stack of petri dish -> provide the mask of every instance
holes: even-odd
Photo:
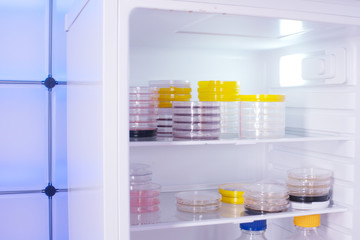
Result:
[[[218,139],[220,135],[220,104],[217,102],[173,102],[173,137],[176,139],[191,139],[195,140],[204,139]]]
[[[289,196],[286,187],[280,184],[268,183],[259,183],[255,184],[250,184],[245,187],[244,198],[244,203],[245,209],[248,214],[257,214],[286,211],[289,206]]]
[[[239,100],[240,86],[239,82],[235,81],[198,81],[198,97],[200,102],[207,101],[216,101],[220,102],[221,116],[221,138],[237,138],[239,135]]]
[[[219,210],[221,206],[221,196],[220,194],[216,192],[206,191],[191,191],[189,192],[180,192],[175,195],[177,202],[177,208],[179,211],[193,213],[202,213],[213,212]]]
[[[332,181],[332,171],[324,169],[308,168],[299,168],[297,169],[293,169],[288,171],[288,176],[287,185],[289,193],[291,207],[295,209],[307,210],[308,209],[320,209],[325,208],[329,206],[331,196],[330,192]]]
[[[130,165],[130,213],[134,213],[141,214],[146,213],[155,212],[159,210],[159,205],[160,201],[159,198],[161,186],[158,184],[151,182],[152,178],[152,172],[149,166],[145,164],[136,163]]]
[[[285,95],[278,95],[260,94],[258,95],[240,95],[241,102],[240,103],[240,129],[240,136],[243,138],[282,138],[285,134]]]
[[[243,193],[244,195],[244,189],[246,185],[241,183],[226,183],[228,184],[223,184],[219,185],[218,190],[219,192],[222,196],[222,202],[232,204],[243,204],[244,202]]]
[[[177,80],[156,80],[148,82],[150,86],[158,88],[158,94],[159,107],[157,121],[157,136],[162,137],[172,137],[172,103],[175,101],[190,101],[191,97],[191,89],[189,81]]]
[[[157,88],[147,87],[130,87],[129,96],[129,120],[130,136],[130,140],[151,140],[156,137],[157,129],[157,118],[158,104],[157,100],[158,96],[157,92],[158,90]]]

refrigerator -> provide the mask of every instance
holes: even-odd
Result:
[[[69,239],[107,240],[180,239],[198,240],[219,239],[225,240],[236,239],[240,234],[239,223],[263,219],[268,221],[267,239],[286,239],[294,231],[293,217],[321,213],[321,232],[329,239],[354,240],[360,238],[357,226],[359,211],[357,204],[360,190],[356,184],[359,180],[359,114],[360,93],[359,84],[360,2],[353,0],[301,0],[285,1],[209,0],[187,1],[153,0],[122,0],[116,1],[78,0],[66,16],[68,85],[67,94],[69,213]],[[197,101],[197,82],[201,80],[224,80],[241,81],[241,94],[255,94],[262,93],[286,95],[286,134],[284,138],[268,139],[229,139],[194,141],[129,141],[129,86],[146,86],[150,80],[175,80],[190,80],[192,89],[192,100]],[[231,182],[252,182],[264,179],[286,180],[287,170],[302,167],[326,168],[333,171],[332,197],[330,207],[319,210],[298,211],[294,210],[278,213],[253,216],[182,218],[177,215],[174,196],[176,192],[192,190],[216,190],[219,184]],[[160,209],[155,222],[150,224],[131,224],[129,209],[129,163],[142,163],[150,165],[153,173],[153,181],[162,185]]]

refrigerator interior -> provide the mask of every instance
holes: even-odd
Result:
[[[358,76],[356,69],[359,64],[359,27],[355,26],[330,23],[224,14],[216,14],[186,11],[173,11],[139,8],[131,12],[129,30],[130,51],[129,58],[129,86],[146,86],[149,80],[191,80],[192,94],[192,101],[197,101],[197,80],[224,80],[241,81],[241,94],[269,93],[286,95],[286,136],[283,140],[263,141],[249,140],[228,141],[178,142],[130,142],[129,161],[149,164],[153,172],[153,182],[161,184],[163,193],[197,189],[216,189],[218,184],[232,182],[251,182],[266,179],[285,181],[287,169],[302,167],[316,167],[334,170],[333,202],[347,208],[346,212],[322,214],[322,230],[329,239],[355,239],[359,237],[353,228],[356,214],[355,199],[359,194],[355,188],[358,177],[354,174],[359,167],[355,160],[358,153],[354,139],[358,131],[356,124],[358,112],[356,106],[359,101]],[[219,221],[213,224],[189,224],[178,227],[175,220],[163,228],[149,225],[131,226],[131,240],[150,239],[235,239],[240,233],[237,222]],[[267,233],[268,239],[283,239],[293,231],[291,216],[276,219],[270,219]],[[172,211],[161,205],[160,220]]]

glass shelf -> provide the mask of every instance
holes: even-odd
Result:
[[[159,229],[176,228],[196,226],[212,225],[230,223],[236,224],[246,222],[251,222],[255,220],[266,219],[273,219],[307,215],[344,212],[347,211],[347,208],[339,205],[331,204],[328,208],[316,210],[310,210],[304,211],[289,209],[284,212],[274,213],[270,213],[259,215],[248,215],[245,213],[243,205],[237,205],[222,203],[221,209],[215,212],[199,214],[194,214],[185,212],[181,212],[176,209],[176,200],[175,196],[176,192],[160,193],[160,209],[158,212],[141,214],[131,214],[131,231],[139,231]]]
[[[198,145],[247,145],[263,143],[280,143],[303,142],[326,141],[347,141],[352,139],[348,136],[336,135],[309,135],[293,134],[287,133],[283,138],[263,139],[230,139],[208,140],[174,140],[171,138],[160,138],[155,140],[149,141],[130,141],[130,147],[158,146],[175,146]]]

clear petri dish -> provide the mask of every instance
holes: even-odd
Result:
[[[173,108],[220,108],[220,103],[218,102],[192,102],[180,101],[178,102],[173,102]]]
[[[285,124],[285,115],[271,115],[273,116],[267,115],[246,115],[242,114],[240,117],[242,123],[247,123],[260,122],[264,122],[278,124]]]
[[[130,206],[133,207],[140,207],[151,206],[158,205],[160,202],[159,198],[155,197],[140,197],[142,198],[136,197],[130,197]]]
[[[283,108],[247,108],[241,107],[241,111],[240,109],[241,115],[271,115],[269,116],[276,115],[274,116],[278,115],[283,116],[285,115],[285,109]]]
[[[130,213],[149,213],[159,211],[159,205],[155,205],[151,206],[130,206]]]
[[[189,81],[185,80],[153,80],[149,81],[149,86],[153,87],[164,88],[168,88],[172,87],[179,88],[190,88],[191,85]]]
[[[209,205],[205,205],[199,206],[189,205],[177,204],[177,208],[179,211],[193,213],[201,213],[214,212],[219,210],[221,206],[221,202],[217,203],[219,204]]]
[[[225,183],[227,184],[223,184],[219,185],[218,190],[220,194],[224,197],[228,197],[235,198],[243,197],[244,191],[247,184],[241,183]]]
[[[130,172],[129,170],[130,176],[130,184],[134,184],[151,182],[152,178],[152,172],[149,165],[140,163],[130,163]]]
[[[146,184],[140,184],[130,185],[130,195],[131,199],[133,197],[141,198],[139,197],[156,197],[160,195],[161,184],[152,183],[148,183]]]
[[[153,93],[158,94],[156,93],[160,90],[156,87],[138,86],[131,86],[129,89],[129,94],[155,94]]]
[[[324,187],[325,186],[311,187],[296,187],[289,185],[288,186],[289,193],[290,195],[301,196],[320,196],[324,195],[329,194],[331,188],[330,186]]]
[[[250,184],[245,186],[244,197],[247,196],[252,197],[255,199],[271,198],[286,199],[288,198],[288,191],[285,185],[273,183],[256,183],[254,184]]]
[[[244,202],[244,206],[247,213],[252,214],[260,214],[265,213],[280,212],[285,211],[289,208],[290,204],[277,206],[271,205],[249,205]]]
[[[172,87],[160,88],[159,89],[158,93],[161,94],[191,94],[192,89],[189,87],[176,87],[170,86]]]
[[[152,100],[148,101],[129,101],[129,106],[130,110],[132,108],[157,108],[159,103],[157,100]]]
[[[192,131],[211,130],[219,130],[220,128],[220,123],[173,123],[173,129],[180,130]]]
[[[195,206],[210,205],[218,205],[220,202],[221,198],[221,194],[217,193],[218,192],[206,191],[189,191],[185,192],[179,192],[175,195],[178,204],[189,205]]]
[[[173,117],[173,122],[176,123],[220,123],[220,115],[190,115],[186,116],[184,115],[180,115],[174,114]]]
[[[132,101],[153,101],[158,99],[159,97],[159,95],[157,94],[130,94],[129,96],[129,100]]]
[[[157,115],[158,111],[158,109],[153,107],[147,108],[131,108],[133,107],[129,108],[129,114],[132,115]]]
[[[249,205],[284,205],[288,204],[289,200],[289,198],[274,198],[260,197],[250,196],[246,194],[244,194],[244,201]]]
[[[171,120],[165,119],[167,120],[158,119],[157,121],[158,127],[172,127],[173,123],[173,121]]]
[[[220,109],[218,108],[173,108],[173,113],[177,115],[220,115],[221,113]]]
[[[157,119],[157,115],[129,115],[129,122],[132,123],[140,123],[155,122]]]
[[[155,121],[151,122],[130,122],[129,124],[130,130],[149,130],[156,129],[157,127],[157,122]]]
[[[296,168],[298,169],[294,169],[288,170],[288,177],[289,179],[300,180],[312,180],[317,181],[330,180],[332,177],[333,173],[331,170],[316,168]]]
[[[332,179],[331,178],[318,180],[316,179],[300,179],[288,178],[287,181],[287,185],[294,187],[328,187],[331,185],[332,181]]]
[[[215,140],[219,138],[220,134],[220,129],[218,130],[210,130],[204,131],[206,130],[198,131],[189,131],[179,130],[173,129],[173,137],[176,138],[182,139],[205,140]]]
[[[172,134],[173,128],[171,127],[158,127],[158,135],[161,134]]]

